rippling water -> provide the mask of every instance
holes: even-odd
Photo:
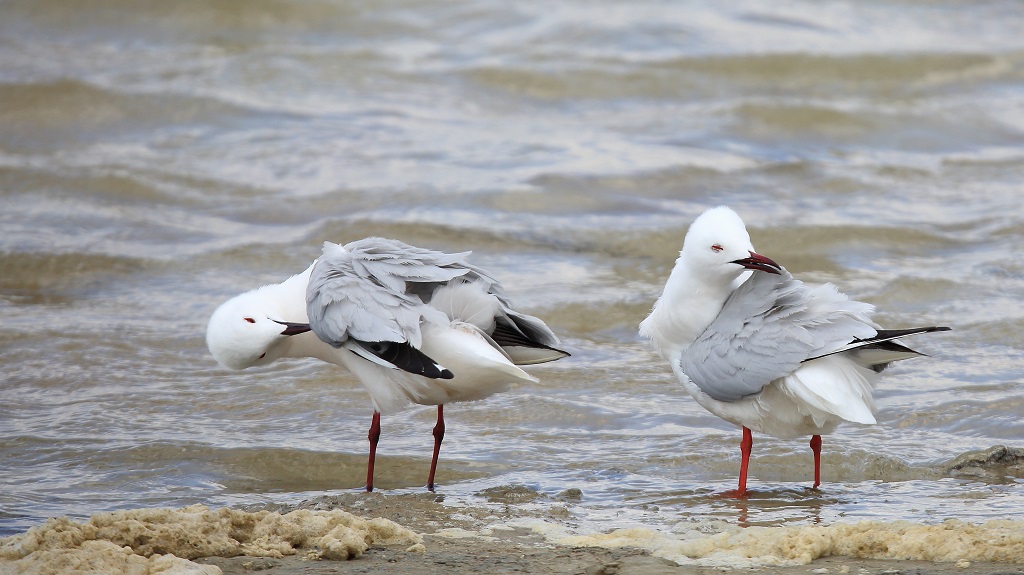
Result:
[[[518,483],[549,497],[576,487],[584,494],[571,513],[583,525],[662,524],[694,515],[762,525],[864,517],[926,521],[1024,516],[1024,479],[1013,475],[946,477],[942,465],[962,452],[1024,440],[1024,209],[1024,14],[1014,2],[712,3],[383,2],[238,0],[176,2],[17,0],[0,3],[0,536],[53,517],[132,507],[292,501],[362,485],[370,410],[367,394],[341,369],[309,360],[238,372],[220,369],[202,340],[209,314],[225,298],[303,270],[323,243],[380,234],[437,250],[474,250],[473,262],[496,273],[520,308],[547,319],[573,357],[531,369],[542,381],[481,402],[451,406],[438,480],[452,510],[484,502],[486,489]],[[810,491],[811,458],[805,442],[755,437],[750,501],[715,498],[736,481],[739,432],[696,406],[635,331],[661,289],[690,221],[704,209],[724,202],[741,212],[757,248],[808,281],[834,281],[852,296],[876,304],[886,326],[949,324],[956,330],[910,343],[931,356],[893,366],[877,392],[878,426],[847,425],[825,439],[822,492]],[[434,409],[417,408],[384,419],[377,485],[395,494],[418,493],[427,475]]]

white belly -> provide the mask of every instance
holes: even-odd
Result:
[[[508,389],[513,383],[537,381],[531,376],[510,362],[504,355],[471,329],[424,323],[421,351],[453,373],[453,379],[431,379],[400,370],[381,366],[350,353],[344,357],[344,364],[360,381],[369,392],[375,409],[384,414],[395,412],[411,404],[438,405],[456,402],[478,400]]]
[[[877,377],[875,372],[859,365],[848,357],[839,354],[807,362],[790,375],[774,380],[757,393],[733,402],[715,400],[706,394],[679,369],[677,360],[672,362],[674,371],[686,390],[708,411],[736,425],[747,427],[753,431],[784,439],[831,433],[841,422],[848,421],[866,424],[875,423],[871,393]]]

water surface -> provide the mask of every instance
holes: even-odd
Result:
[[[553,501],[569,488],[583,493],[570,504],[573,525],[584,530],[710,517],[748,525],[902,519],[923,523],[1023,516],[1020,472],[951,478],[943,465],[961,453],[1002,444],[1020,447],[1024,436],[1024,289],[1022,185],[1024,171],[1024,13],[1012,2],[794,2],[768,7],[760,3],[412,2],[287,1],[162,2],[15,0],[0,5],[0,535],[16,533],[49,517],[137,507],[287,502],[358,489],[363,481],[370,402],[356,382],[338,367],[298,360],[236,373],[217,366],[203,340],[208,316],[225,298],[305,269],[325,239],[341,243],[376,234],[448,252],[473,249],[472,261],[501,278],[517,306],[548,321],[573,357],[530,369],[542,381],[478,403],[451,405],[438,482],[451,511],[487,503],[487,490],[518,484]],[[822,491],[811,491],[811,456],[805,442],[755,437],[750,500],[738,503],[715,495],[735,486],[739,431],[704,411],[675,383],[665,362],[636,337],[637,326],[660,293],[689,222],[706,208],[727,203],[745,217],[756,247],[807,281],[836,283],[851,296],[878,305],[878,320],[889,327],[944,324],[956,329],[911,342],[930,356],[891,367],[877,392],[877,426],[846,425],[825,439]],[[376,485],[398,498],[420,492],[427,476],[434,409],[416,408],[384,419]]]

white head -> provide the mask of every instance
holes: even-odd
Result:
[[[744,274],[748,270],[758,270],[770,273],[779,273],[781,269],[775,262],[755,252],[743,222],[735,212],[728,207],[720,206],[706,211],[692,223],[685,237],[683,247],[663,292],[648,317],[640,325],[640,334],[650,339],[654,347],[670,360],[692,343],[711,323],[719,313],[726,298],[745,279]]]
[[[286,355],[291,336],[309,331],[309,324],[286,321],[279,311],[280,307],[268,291],[269,285],[237,296],[225,302],[212,314],[208,326],[206,339],[210,352],[221,365],[233,369],[244,369],[249,367],[268,364]]]
[[[720,206],[706,211],[692,223],[685,237],[683,247],[680,253],[680,260],[698,270],[705,281],[716,283],[729,283],[739,277],[746,269],[757,270],[779,274],[780,266],[770,259],[755,252],[742,219],[731,209],[725,206]]]

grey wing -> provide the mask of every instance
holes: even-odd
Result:
[[[484,283],[488,290],[504,302],[504,293],[497,281],[486,272],[465,262],[469,252],[451,254],[415,247],[396,240],[376,237],[370,237],[341,246],[325,241],[323,254],[314,267],[307,290],[307,304],[311,327],[324,340],[337,345],[351,337],[365,341],[407,341],[418,348],[422,342],[418,323],[422,317],[444,322],[444,315],[427,304],[435,290],[457,278]]]
[[[323,254],[313,266],[306,292],[307,310],[310,328],[323,341],[335,347],[345,347],[369,361],[433,378],[452,378],[452,373],[418,350],[422,346],[421,319],[425,317],[436,319],[438,312],[427,306],[416,296],[390,286],[404,286],[404,279],[378,270],[376,274],[368,273],[365,265],[361,265],[360,254],[351,252],[340,246],[325,241]],[[429,272],[412,272],[417,277],[432,277]],[[407,252],[398,252],[394,259],[409,258]],[[380,249],[374,256],[387,256]],[[411,262],[406,264],[411,271],[416,265]]]
[[[477,328],[516,365],[528,365],[552,361],[568,356],[567,352],[555,348],[560,343],[554,332],[540,319],[514,310],[509,301],[504,295],[500,285],[482,270],[476,269],[473,273],[454,280],[437,288],[425,301],[433,308],[443,313],[449,320],[472,324]]]
[[[759,391],[774,380],[792,373],[805,360],[830,353],[841,348],[855,338],[868,338],[875,335],[876,329],[869,316],[873,309],[872,305],[851,300],[828,284],[812,288],[795,279],[784,268],[779,275],[756,271],[730,295],[716,319],[683,354],[680,360],[680,368],[700,389],[716,400],[735,401]]]
[[[419,341],[419,324],[421,316],[417,303],[402,294],[381,288],[334,265],[328,260],[322,257],[313,268],[307,288],[307,311],[311,329],[324,341],[338,348],[350,339],[369,342],[386,341],[402,342]]]
[[[429,293],[438,285],[475,271],[474,267],[464,261],[470,252],[451,254],[415,247],[396,240],[376,237],[370,237],[347,244],[342,250],[346,253],[354,274],[359,277],[372,281],[396,293]]]

